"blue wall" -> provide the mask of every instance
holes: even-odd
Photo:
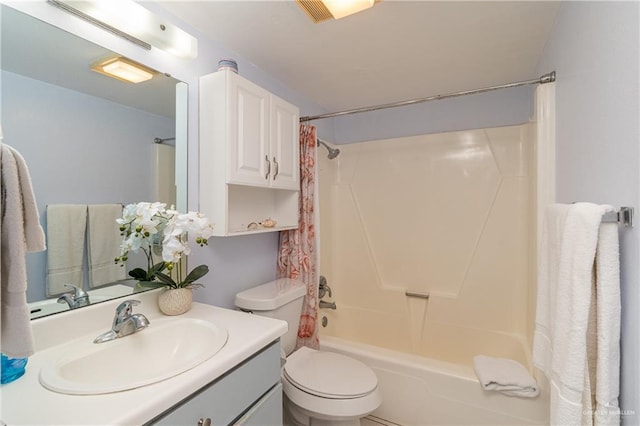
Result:
[[[560,202],[586,201],[639,208],[640,184],[640,132],[639,128],[640,106],[640,57],[639,2],[563,2],[554,29],[538,67],[539,72],[554,68],[557,72],[556,99],[557,117],[557,195]],[[640,377],[638,349],[640,344],[639,235],[637,224],[634,229],[621,229],[622,326],[622,343],[621,404],[623,425],[640,425]]]
[[[336,144],[394,138],[452,131],[505,126],[529,122],[532,104],[533,86],[524,86],[516,88],[506,89],[485,93],[428,102],[414,105],[381,110],[334,118]],[[415,98],[437,95],[437,93],[430,94],[416,93]],[[459,88],[464,90],[477,88]]]

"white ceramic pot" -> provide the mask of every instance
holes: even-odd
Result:
[[[192,303],[192,289],[188,288],[179,288],[177,289],[165,289],[158,295],[158,302],[159,308],[165,315],[180,315],[190,310]]]

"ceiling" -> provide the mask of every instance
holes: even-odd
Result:
[[[560,3],[549,1],[526,2],[522,1],[416,1],[382,0],[369,10],[341,19],[314,24],[293,0],[210,0],[206,1],[160,0],[160,5],[207,37],[217,41],[327,111],[334,111],[388,103],[536,78],[535,69],[555,20]],[[163,76],[135,85],[121,82],[90,71],[88,66],[111,52],[2,5],[2,32],[2,68],[17,73],[163,115],[173,116],[176,80]]]
[[[502,84],[540,77],[534,74],[559,8],[559,2],[545,1],[528,2],[524,1],[415,1],[383,0],[370,9],[346,18],[314,24],[293,0],[265,1],[182,1],[162,1],[163,7],[210,38],[219,42],[328,111],[334,111],[381,104]]]

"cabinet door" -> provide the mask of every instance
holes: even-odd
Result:
[[[283,411],[282,384],[279,383],[266,394],[258,401],[239,419],[234,424],[234,426],[281,426],[283,423]]]
[[[229,137],[227,143],[229,143],[228,173],[227,183],[247,184],[257,186],[269,186],[272,165],[268,147],[269,93],[260,87],[235,75],[230,75],[229,86]]]
[[[273,95],[271,95],[270,110],[271,117],[270,124],[270,139],[271,161],[274,168],[271,174],[271,186],[277,188],[299,190],[299,111],[297,107]]]

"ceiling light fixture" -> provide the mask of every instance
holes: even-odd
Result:
[[[179,57],[191,60],[197,56],[197,39],[176,26],[163,21],[157,16],[144,7],[131,0],[88,0],[84,1],[76,0],[47,0],[48,3],[93,24],[135,43],[147,49],[154,47]]]
[[[123,57],[114,57],[95,64],[91,67],[92,70],[107,76],[126,82],[138,83],[149,80],[153,77],[155,71],[135,62]]]
[[[374,5],[374,0],[321,0],[327,8],[335,19],[339,19],[364,10],[368,9]]]
[[[377,2],[382,0],[295,0],[298,4],[314,23],[317,23],[332,19],[337,19],[362,11],[371,7]]]

